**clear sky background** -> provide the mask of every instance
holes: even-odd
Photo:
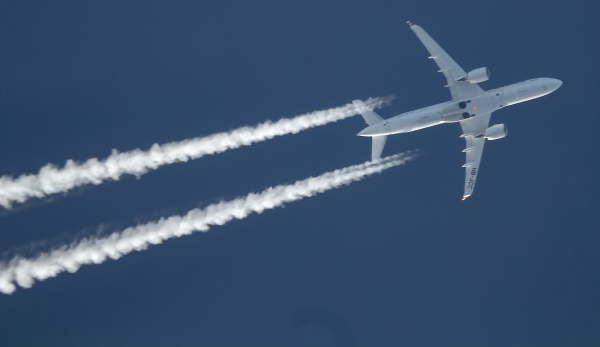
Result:
[[[492,79],[480,85],[486,90],[541,76],[562,79],[563,87],[548,96],[494,112],[491,124],[507,123],[508,137],[487,143],[474,196],[462,202],[465,143],[457,123],[389,137],[384,155],[420,148],[422,155],[415,161],[354,184],[210,230],[174,240],[97,266],[86,266],[74,274],[63,274],[9,295],[0,295],[0,346],[481,346],[598,346],[600,342],[600,242],[598,217],[600,120],[598,112],[598,6],[591,1],[456,1],[0,1],[0,175],[33,173],[46,164],[108,156],[113,148],[124,151],[213,133],[336,106],[372,96],[396,95],[392,105],[377,112],[384,118],[451,99],[444,78],[406,22],[410,20],[422,26],[465,70],[488,66]],[[358,117],[186,163],[169,165],[137,179],[130,177],[48,199],[0,216],[0,249],[5,259],[37,242],[46,247],[69,242],[102,226],[113,231],[166,216],[369,160],[371,140],[355,136],[365,125]]]

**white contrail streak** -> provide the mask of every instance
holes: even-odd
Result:
[[[140,176],[161,166],[177,162],[185,162],[191,159],[197,159],[203,156],[217,153],[262,141],[278,136],[294,133],[356,115],[360,111],[352,103],[340,107],[308,113],[290,119],[284,118],[275,122],[268,121],[254,126],[246,126],[226,132],[160,145],[155,143],[148,151],[136,150],[120,153],[115,149],[110,156],[103,160],[91,158],[81,164],[69,159],[62,169],[50,163],[41,168],[38,174],[27,174],[14,178],[10,176],[0,176],[0,206],[9,209],[15,202],[20,203],[34,197],[41,198],[54,193],[66,192],[76,187],[88,184],[98,185],[107,180],[119,180],[122,175],[129,174]],[[367,108],[372,109],[387,105],[392,100],[388,98],[370,98],[365,103]]]
[[[16,284],[24,288],[30,288],[36,280],[41,281],[55,276],[64,271],[75,272],[84,264],[99,264],[111,258],[116,259],[135,250],[143,250],[152,244],[159,244],[168,239],[190,234],[196,231],[206,232],[212,225],[222,225],[234,219],[242,219],[254,212],[258,213],[281,206],[285,203],[302,199],[358,180],[391,167],[403,164],[413,158],[409,153],[391,156],[374,162],[368,162],[333,171],[293,183],[269,188],[260,193],[254,193],[229,201],[212,204],[203,209],[194,209],[182,216],[174,216],[154,222],[128,228],[120,232],[116,232],[104,238],[90,237],[70,245],[66,245],[30,259],[19,256],[0,264],[0,292],[10,294],[16,290]]]

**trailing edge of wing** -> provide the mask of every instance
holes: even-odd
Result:
[[[464,120],[460,122],[464,138],[466,142],[466,149],[462,151],[466,153],[466,164],[462,166],[465,167],[465,179],[463,199],[464,200],[472,194],[474,190],[476,181],[479,171],[482,154],[486,139],[482,137],[474,137],[473,134],[479,134],[484,133],[489,124],[491,113],[488,113]]]

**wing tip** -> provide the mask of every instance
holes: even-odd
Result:
[[[462,201],[463,199],[463,201],[467,199],[470,195],[465,195],[467,196],[463,196]]]
[[[410,21],[407,21],[408,26],[411,27],[415,25],[415,24]]]

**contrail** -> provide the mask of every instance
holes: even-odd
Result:
[[[84,264],[99,264],[111,258],[116,259],[135,250],[143,250],[152,244],[159,244],[168,239],[190,234],[196,231],[206,232],[212,225],[222,225],[234,219],[243,219],[253,212],[258,213],[281,206],[286,203],[312,196],[350,183],[392,167],[405,163],[413,157],[411,153],[407,152],[378,160],[348,167],[325,173],[319,176],[306,179],[287,185],[281,185],[229,201],[224,201],[210,205],[203,209],[194,209],[182,216],[175,216],[128,228],[120,232],[115,232],[106,237],[90,237],[69,245],[64,246],[28,259],[21,256],[16,256],[8,262],[0,263],[0,292],[10,294],[16,290],[16,284],[24,288],[30,288],[36,280],[41,281],[67,271],[74,273]]]
[[[50,163],[41,168],[38,174],[25,174],[15,178],[8,176],[0,176],[0,206],[9,209],[15,202],[20,203],[34,197],[41,198],[54,193],[66,192],[76,187],[88,184],[98,185],[107,180],[119,180],[122,175],[129,174],[140,176],[163,165],[197,159],[205,155],[213,154],[267,140],[277,136],[294,133],[356,115],[360,111],[352,103],[340,107],[308,113],[290,119],[284,118],[275,122],[267,121],[254,126],[246,126],[226,132],[160,145],[155,143],[147,152],[137,149],[123,153],[113,150],[111,155],[102,161],[92,157],[81,164],[69,159],[62,169]],[[373,109],[382,107],[390,103],[391,97],[381,98],[368,98],[365,103],[367,108]]]

